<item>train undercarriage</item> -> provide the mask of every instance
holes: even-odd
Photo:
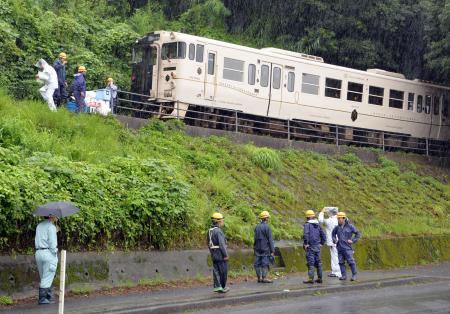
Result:
[[[186,125],[265,136],[298,141],[369,147],[375,147],[387,151],[399,150],[429,155],[450,156],[450,142],[421,138],[412,137],[407,134],[393,133],[374,130],[300,120],[286,120],[254,115],[232,110],[195,105],[178,102],[155,103],[147,100],[125,99],[120,98],[117,114],[131,115],[141,118],[158,118],[163,120],[174,119],[182,119]]]

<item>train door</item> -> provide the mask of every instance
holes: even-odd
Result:
[[[148,95],[152,97],[156,97],[157,86],[158,68],[157,60],[158,52],[158,48],[155,44],[150,46],[139,46],[134,48],[133,55],[132,80],[131,89],[133,93]]]
[[[258,96],[264,101],[265,105],[264,112],[263,110],[258,110],[258,112],[262,112],[263,111],[265,115],[266,114],[268,113],[270,101],[271,79],[271,65],[270,63],[261,61],[260,63],[260,67],[257,72],[258,74],[257,78],[259,81],[259,85]]]
[[[283,88],[282,97],[282,103],[284,116],[279,118],[290,118],[290,115],[287,113],[291,110],[288,109],[293,107],[291,106],[298,102],[298,92],[295,91],[296,76],[295,75],[295,68],[286,66],[283,72],[283,79],[282,90]]]
[[[282,66],[277,64],[272,63],[271,65],[272,69],[271,73],[270,92],[270,98],[267,115],[273,117],[279,117],[281,108],[282,94]]]
[[[217,69],[216,65],[217,53],[214,51],[208,50],[207,68],[205,72],[205,84],[204,89],[205,91],[204,96],[206,100],[214,100],[215,95],[216,91],[216,75]]]

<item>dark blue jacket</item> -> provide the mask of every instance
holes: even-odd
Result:
[[[83,92],[84,94],[86,91],[86,82],[83,74],[82,73],[78,73],[74,75],[74,79],[72,83],[72,91],[75,97],[78,98],[79,98],[81,93]]]
[[[65,85],[66,77],[66,69],[64,64],[59,60],[59,59],[55,61],[53,66],[57,74],[58,80],[58,86]]]
[[[208,246],[211,256],[213,262],[219,262],[224,261],[224,257],[228,256],[227,250],[226,239],[224,234],[222,230],[216,225],[212,225],[212,227],[208,230],[207,239]]]
[[[274,243],[271,229],[269,225],[268,225],[266,221],[262,221],[255,227],[254,234],[254,256],[270,256],[274,251]]]
[[[308,245],[312,248],[320,248],[320,245],[324,245],[326,242],[326,236],[319,224],[318,220],[316,219],[311,219],[304,224],[304,234],[303,238],[304,246]]]
[[[354,244],[355,243],[359,240],[361,235],[359,231],[351,224],[350,224],[347,219],[344,224],[342,226],[338,225],[333,229],[332,233],[332,237],[333,243],[337,243],[337,249],[340,250],[352,250],[352,244],[348,244],[348,240],[352,240]],[[355,235],[354,237],[352,236]]]

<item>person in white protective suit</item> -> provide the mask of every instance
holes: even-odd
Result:
[[[53,95],[56,89],[58,89],[58,79],[57,74],[54,68],[47,63],[44,59],[41,59],[34,65],[40,69],[40,70],[36,76],[36,80],[37,79],[41,80],[44,84],[39,90],[43,98],[47,103],[50,110],[52,111],[56,111],[56,107],[54,102]]]
[[[54,302],[52,290],[52,283],[56,273],[58,261],[57,252],[58,252],[57,243],[57,229],[53,222],[57,222],[57,217],[49,216],[50,217],[45,217],[46,219],[39,223],[36,229],[35,244],[36,251],[35,256],[40,279],[38,304],[49,304]]]
[[[337,215],[338,211],[338,207],[324,207],[320,213],[318,217],[319,223],[324,225],[326,229],[326,235],[327,239],[326,244],[330,248],[331,264],[331,273],[327,276],[332,277],[341,277],[341,274],[339,265],[338,254],[336,246],[332,240],[332,232],[334,227],[338,225]],[[324,214],[326,211],[329,215],[329,218],[324,218]]]

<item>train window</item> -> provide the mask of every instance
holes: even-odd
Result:
[[[249,64],[248,69],[248,84],[251,85],[255,85],[256,71],[256,66],[253,64]]]
[[[431,109],[431,105],[432,97],[430,95],[426,95],[425,98],[425,110],[424,108],[425,114],[430,114]]]
[[[214,75],[215,59],[215,54],[213,53],[208,53],[208,74],[210,75]]]
[[[293,72],[288,72],[288,77],[287,88],[288,92],[292,92],[294,91],[295,83],[295,73]]]
[[[317,95],[319,94],[319,82],[320,76],[306,73],[302,73],[302,93],[312,94]]]
[[[182,42],[173,42],[171,43],[166,43],[162,45],[161,54],[161,56],[162,60],[179,59],[184,59],[186,56],[186,43]]]
[[[198,44],[197,43],[196,52],[196,62],[201,62],[199,63],[203,62],[204,52],[204,45]]]
[[[279,89],[281,84],[281,69],[278,67],[274,67],[273,72],[272,85],[274,89]]]
[[[420,113],[422,112],[423,108],[423,97],[422,95],[418,95],[417,98],[417,112]]]
[[[408,93],[408,105],[407,109],[412,111],[414,106],[414,93]]]
[[[363,84],[356,83],[352,82],[348,82],[348,89],[347,96],[347,100],[359,102],[362,102]]]
[[[188,55],[190,60],[194,60],[195,58],[195,44],[192,44],[192,42],[189,46],[189,53]]]
[[[393,90],[391,88],[389,98],[389,107],[400,109],[404,108],[403,107],[404,93],[403,91]]]
[[[439,115],[439,99],[441,99],[437,96],[434,96],[433,101],[433,111],[434,115]]]
[[[262,87],[266,87],[268,86],[269,78],[269,66],[265,65],[262,65],[261,68],[261,79],[260,84]]]
[[[443,98],[443,100],[442,113],[444,117],[448,117],[449,111],[449,99],[448,95],[444,95]]]
[[[326,78],[325,91],[325,96],[328,97],[337,98],[341,98],[341,89],[342,81],[340,80],[328,78]]]
[[[369,104],[377,105],[382,106],[383,104],[384,88],[373,86],[369,86],[369,98],[368,100]]]
[[[225,57],[224,59],[224,63],[223,78],[225,79],[242,82],[243,80],[244,68],[244,61],[239,60]]]

